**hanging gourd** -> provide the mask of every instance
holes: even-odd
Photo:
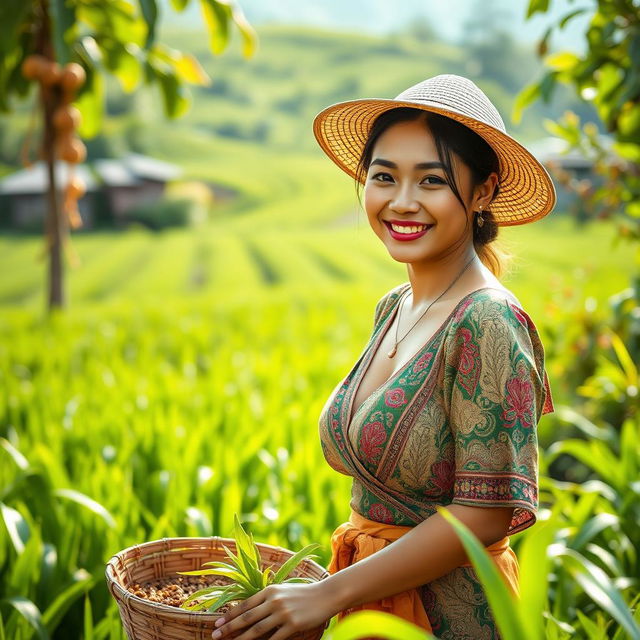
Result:
[[[39,81],[43,86],[52,89],[57,87],[58,105],[51,118],[54,132],[55,155],[72,166],[85,161],[87,152],[86,147],[76,134],[81,122],[81,113],[72,103],[78,90],[86,80],[86,74],[82,66],[73,62],[63,66],[40,55],[34,54],[27,57],[22,65],[22,73],[28,79]],[[78,201],[87,191],[82,179],[75,175],[74,167],[71,166],[67,184],[64,190],[64,211],[72,228],[77,228],[83,224],[78,210]]]

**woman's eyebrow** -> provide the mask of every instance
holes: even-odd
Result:
[[[444,165],[440,162],[435,161],[433,162],[427,162],[419,163],[414,166],[415,169],[425,169],[440,168],[445,169]],[[397,165],[393,162],[385,159],[379,158],[375,158],[370,164],[370,166],[377,164],[391,168],[397,169]]]

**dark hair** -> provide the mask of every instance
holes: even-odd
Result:
[[[392,125],[399,122],[416,120],[423,118],[435,141],[439,159],[443,163],[447,181],[454,194],[466,211],[467,207],[460,194],[453,170],[451,153],[455,153],[470,170],[473,188],[485,181],[492,172],[499,173],[499,160],[492,148],[484,139],[469,128],[455,120],[439,114],[411,107],[397,107],[382,113],[373,122],[356,169],[356,190],[361,206],[360,189],[365,180],[372,157],[373,148],[380,135]],[[484,224],[480,227],[473,221],[473,241],[476,252],[483,263],[498,277],[502,274],[510,255],[503,250],[489,246],[497,237],[499,228],[489,208],[483,210]],[[492,201],[497,197],[500,187],[497,183],[492,197]]]

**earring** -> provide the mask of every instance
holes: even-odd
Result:
[[[479,209],[477,219],[477,223],[479,227],[482,227],[484,223],[484,219],[482,216],[482,206],[479,206]]]

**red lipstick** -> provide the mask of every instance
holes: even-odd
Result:
[[[382,220],[387,227],[392,238],[402,241],[411,241],[423,236],[428,232],[433,225],[427,225],[426,228],[415,233],[403,233],[394,231],[391,226],[391,223],[398,226],[409,227],[416,226],[420,226],[424,224],[413,221],[398,221],[394,220],[392,221]]]

